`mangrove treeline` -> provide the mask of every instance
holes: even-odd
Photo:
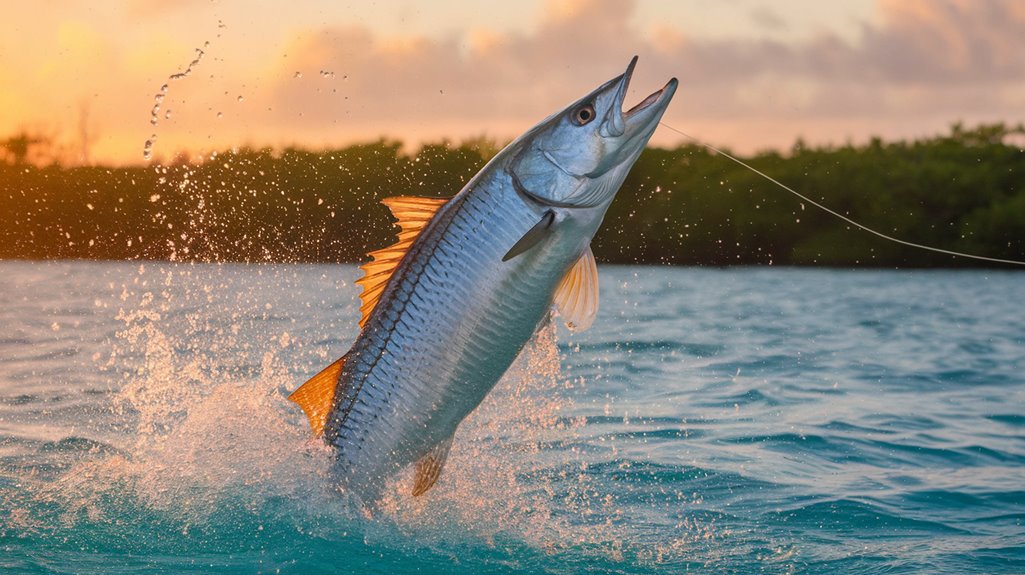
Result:
[[[457,144],[437,143],[407,153],[400,142],[386,140],[321,151],[298,149],[242,149],[207,155],[197,162],[182,160],[136,167],[39,167],[9,154],[0,169],[0,259],[142,259],[232,262],[352,262],[364,260],[366,251],[388,244],[396,231],[380,199],[394,195],[451,196],[499,149],[484,139]],[[980,262],[917,250],[882,240],[828,215],[720,155],[692,144],[671,149],[651,148],[643,153],[613,204],[593,245],[598,259],[605,262],[704,265],[758,264],[898,267],[975,266]],[[834,210],[883,233],[917,243],[1000,258],[1025,259],[1025,129],[996,124],[969,129],[956,125],[946,135],[920,140],[826,147],[795,146],[788,153],[766,152],[743,158],[751,165]]]

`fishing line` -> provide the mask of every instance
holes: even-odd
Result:
[[[1025,261],[996,258],[959,252],[916,243],[891,236],[868,227],[813,200],[739,159],[723,151],[661,121],[660,125],[683,136],[696,144],[708,149],[727,158],[787,191],[808,203],[858,228],[888,241],[914,248],[953,256],[989,262],[1025,266]]]

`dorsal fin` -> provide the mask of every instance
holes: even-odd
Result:
[[[583,331],[590,327],[597,313],[599,299],[598,278],[596,264],[592,251],[589,246],[584,253],[563,278],[556,290],[554,300],[561,316],[567,327],[574,331]]]
[[[292,393],[288,399],[298,404],[308,417],[314,436],[322,435],[328,417],[332,410],[335,396],[337,392],[338,381],[346,360],[345,355],[318,373]]]
[[[382,203],[388,207],[401,229],[396,243],[386,248],[370,252],[371,261],[359,267],[364,271],[364,276],[355,282],[363,287],[360,297],[362,301],[361,310],[362,315],[359,324],[362,328],[376,305],[389,278],[415,239],[441,206],[449,200],[404,196],[383,199]]]
[[[414,497],[421,495],[430,489],[436,482],[442,470],[453,442],[454,434],[438,444],[418,461],[416,465],[414,484],[412,491]]]

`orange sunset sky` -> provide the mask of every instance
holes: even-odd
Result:
[[[812,143],[860,142],[875,134],[888,138],[930,135],[946,131],[952,122],[1025,121],[1025,2],[1013,0],[730,0],[529,0],[503,3],[411,0],[389,2],[202,0],[47,1],[6,6],[0,41],[0,139],[22,130],[50,135],[61,145],[66,163],[142,163],[144,141],[156,134],[155,156],[167,159],[184,148],[194,153],[240,145],[338,145],[385,136],[409,142],[484,135],[501,140],[512,137],[622,70],[634,53],[640,56],[628,107],[675,75],[682,85],[664,121],[704,139],[742,152],[790,146],[799,135]],[[152,125],[154,97],[166,82],[168,92]],[[662,128],[653,142],[675,145],[680,137]],[[169,81],[196,57],[200,48],[204,54],[187,77]]]

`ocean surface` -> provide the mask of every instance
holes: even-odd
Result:
[[[345,351],[357,332],[358,302],[355,266],[198,265],[146,263],[0,262],[0,573],[814,573],[1025,573],[1025,274],[993,271],[851,271],[762,268],[714,269],[601,266],[601,312],[592,330],[578,335],[553,326],[542,331],[480,408],[461,427],[440,483],[421,499],[408,498],[410,476],[396,477],[381,508],[366,514],[332,487],[329,450],[310,439],[305,417],[285,398],[296,386]]]

